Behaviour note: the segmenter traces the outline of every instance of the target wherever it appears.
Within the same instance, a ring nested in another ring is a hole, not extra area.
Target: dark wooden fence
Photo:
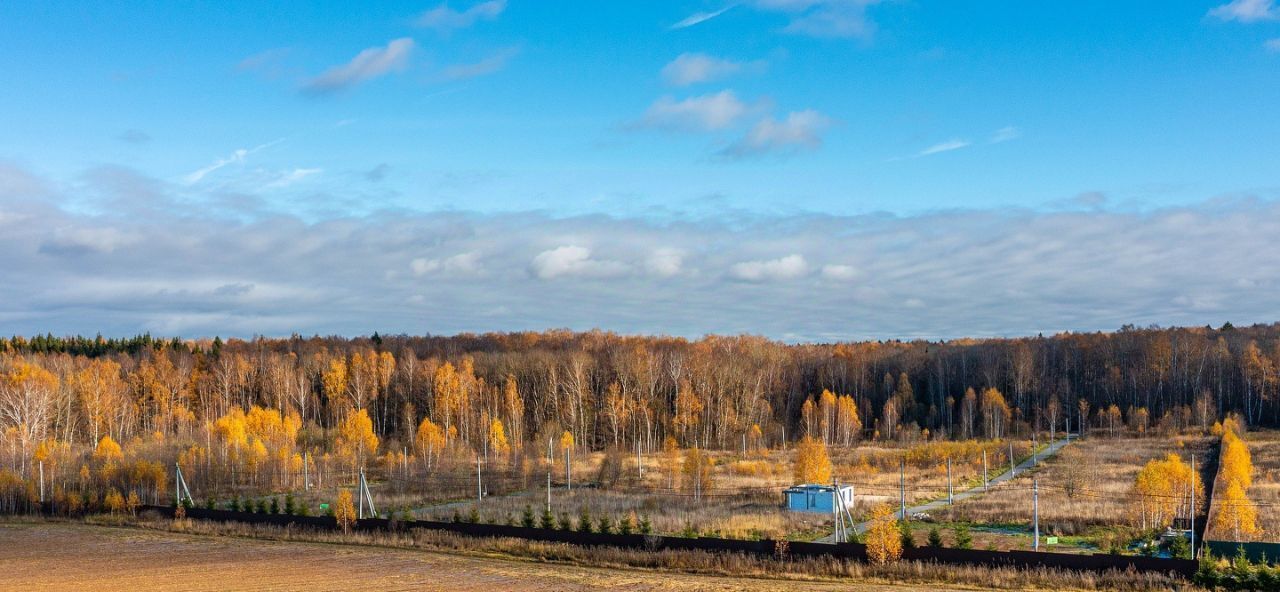
[[[504,537],[587,546],[603,546],[644,550],[691,550],[744,553],[760,555],[783,555],[790,558],[836,557],[860,561],[867,560],[865,545],[856,543],[831,544],[791,541],[781,545],[775,540],[745,540],[710,538],[689,538],[657,535],[588,533],[507,525],[422,521],[408,521],[373,518],[356,521],[355,529],[362,531],[429,529],[479,537]],[[1178,574],[1189,578],[1197,569],[1197,561],[1103,554],[1079,555],[1025,551],[995,551],[964,549],[920,547],[903,551],[903,559],[959,565],[979,565],[995,567],[1032,568],[1040,567],[1087,571],[1128,570]],[[311,517],[190,508],[185,513],[190,518],[216,521],[336,529],[336,521],[331,517]],[[153,511],[172,517],[175,508],[164,506],[144,506],[143,510]]]

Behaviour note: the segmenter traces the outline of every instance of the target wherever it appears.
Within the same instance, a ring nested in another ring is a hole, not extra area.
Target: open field
[[[271,590],[346,591],[356,589],[381,590],[598,590],[728,591],[764,589],[806,591],[838,590],[879,591],[948,588],[865,584],[853,582],[806,582],[681,574],[677,577],[661,572],[557,565],[409,550],[299,542],[279,542],[71,524],[0,524],[0,543],[6,551],[0,555],[0,590],[121,590],[144,592],[150,590]]]
[[[1256,538],[1263,541],[1280,541],[1280,430],[1249,431],[1245,437],[1251,456],[1255,471],[1252,485],[1247,492],[1248,498],[1257,504],[1258,516],[1258,524],[1262,530],[1262,534]]]
[[[1055,457],[986,495],[964,501],[933,516],[941,521],[960,521],[1018,528],[1029,528],[1033,510],[1032,479],[1038,480],[1041,529],[1043,535],[1083,535],[1091,531],[1133,525],[1133,508],[1130,493],[1135,477],[1146,462],[1173,452],[1187,459],[1192,452],[1203,458],[1213,439],[1205,437],[1145,438],[1127,438],[1113,439],[1094,436],[1072,444]],[[1031,543],[1030,537],[1018,534],[1024,548]],[[1009,548],[997,542],[997,548]]]
[[[574,462],[576,486],[570,491],[563,486],[563,467],[558,468],[551,498],[552,514],[577,520],[584,508],[591,515],[616,520],[629,515],[649,519],[655,532],[664,534],[697,533],[730,538],[788,538],[806,541],[830,533],[832,518],[824,515],[790,512],[782,509],[782,489],[793,484],[793,450],[768,450],[753,454],[710,453],[715,462],[712,487],[697,498],[682,484],[680,475],[672,476],[659,455],[644,455],[645,471],[643,479],[639,478],[634,456],[625,457],[622,479],[610,489],[583,486],[583,481],[596,481],[604,453],[582,454]],[[997,442],[976,443],[932,443],[912,447],[868,445],[851,448],[830,448],[834,476],[842,482],[855,484],[855,517],[865,517],[875,505],[899,501],[899,463],[906,457],[907,501],[912,504],[945,497],[947,489],[945,454],[954,453],[952,472],[956,492],[982,483],[982,450],[987,449],[991,477],[1007,469],[1008,444]],[[545,485],[530,477],[530,489],[487,497],[477,510],[482,521],[505,522],[520,516],[527,506],[540,516],[547,504]],[[450,520],[455,513],[467,515],[474,505],[475,485],[472,481],[470,496],[453,503],[430,505],[426,495],[407,501],[420,518]],[[450,484],[476,478],[459,466],[442,479]],[[1014,455],[1020,459],[1030,454],[1030,441],[1014,441]],[[388,497],[375,485],[374,494],[381,499]],[[393,503],[384,505],[385,509],[401,508]]]

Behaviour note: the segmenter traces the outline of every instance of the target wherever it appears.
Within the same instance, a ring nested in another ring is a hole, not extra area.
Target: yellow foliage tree
[[[863,426],[858,411],[857,405],[853,397],[849,395],[844,395],[839,397],[836,404],[837,428],[837,436],[842,446],[851,446],[859,436]]]
[[[126,501],[122,494],[117,489],[112,488],[104,498],[104,506],[110,513],[115,514],[121,513],[125,508]]]
[[[1224,431],[1221,442],[1221,473],[1224,479],[1238,481],[1245,490],[1252,486],[1253,468],[1250,453],[1247,446],[1238,436],[1235,432],[1224,424]]]
[[[1204,500],[1204,488],[1198,475],[1193,474],[1191,467],[1176,454],[1169,454],[1163,459],[1150,460],[1136,476],[1133,488],[1137,501],[1141,526],[1145,528],[1163,528],[1169,526],[1178,513],[1186,511],[1186,506],[1190,501],[1193,488],[1197,500]]]
[[[1226,489],[1216,501],[1218,508],[1214,518],[1212,530],[1220,536],[1229,533],[1232,541],[1245,541],[1258,536],[1262,533],[1257,523],[1257,509],[1255,504],[1246,497],[1245,490],[1238,481],[1230,480],[1227,484]]]
[[[340,491],[334,505],[333,513],[338,525],[347,533],[356,522],[357,518],[352,495],[350,491],[344,489]]]
[[[491,452],[498,455],[504,454],[510,451],[510,447],[503,422],[496,417],[491,420],[488,430],[487,447],[487,452]]]
[[[764,437],[763,432],[759,424],[753,424],[750,430],[748,439],[751,451],[757,454],[762,454],[764,450]]]
[[[417,428],[415,445],[427,468],[430,468],[446,444],[444,431],[428,418],[424,418]]]
[[[680,382],[675,401],[675,415],[673,419],[674,426],[686,441],[689,432],[699,426],[705,405],[686,380]],[[693,442],[696,444],[696,434]]]
[[[123,453],[119,444],[108,435],[101,438],[96,447],[93,455],[95,460],[101,463],[114,462],[119,461],[123,459]]]
[[[379,443],[379,439],[373,430],[371,420],[366,409],[359,409],[348,414],[338,427],[338,434],[335,443],[339,453],[351,462],[353,470],[363,465],[367,456],[376,452]]]
[[[891,505],[885,504],[877,507],[873,510],[871,523],[866,533],[866,550],[869,560],[876,564],[883,564],[898,560],[902,553],[902,540],[896,515]]]
[[[827,447],[820,441],[806,435],[797,445],[794,466],[794,475],[797,483],[827,483],[831,481],[832,475],[832,465],[828,456]]]
[[[663,443],[664,467],[667,473],[668,488],[675,488],[678,482],[678,478],[680,473],[680,447],[678,442],[672,435],[667,435]]]
[[[697,499],[712,487],[713,478],[712,471],[714,460],[706,453],[695,446],[685,452],[683,469],[684,481],[684,489],[694,494]]]

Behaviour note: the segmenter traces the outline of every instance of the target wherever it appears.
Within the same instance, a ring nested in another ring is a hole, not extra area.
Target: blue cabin
[[[831,485],[813,484],[803,484],[790,487],[784,490],[785,506],[789,511],[831,514],[835,513],[837,488]],[[852,486],[844,485],[839,487],[839,494],[845,507],[851,508],[854,501],[854,494]]]

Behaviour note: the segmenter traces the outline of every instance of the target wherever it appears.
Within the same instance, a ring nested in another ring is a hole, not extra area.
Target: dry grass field
[[[1055,457],[986,495],[970,499],[937,513],[935,517],[943,520],[998,524],[1028,524],[1032,517],[1033,505],[1032,478],[1037,479],[1040,485],[1039,502],[1042,533],[1060,535],[1082,535],[1091,528],[1132,524],[1134,514],[1129,494],[1136,476],[1146,462],[1173,452],[1187,459],[1192,452],[1202,459],[1213,440],[1207,437],[1143,438],[1107,438],[1095,436],[1073,443]]]
[[[563,466],[558,467],[551,505],[555,517],[569,516],[576,524],[583,508],[596,519],[607,515],[612,521],[631,514],[649,519],[655,532],[666,534],[693,533],[730,538],[785,538],[807,540],[830,533],[832,521],[829,516],[790,512],[782,509],[782,490],[794,483],[792,469],[794,450],[770,450],[755,454],[710,453],[715,460],[712,487],[696,499],[682,483],[680,475],[672,476],[661,455],[646,455],[644,478],[639,480],[634,456],[625,456],[623,478],[609,490],[578,486],[568,492],[563,488]],[[830,448],[834,476],[844,483],[855,483],[856,503],[854,514],[866,516],[875,505],[899,501],[899,464],[905,456],[908,504],[945,497],[947,489],[945,454],[955,454],[951,472],[956,491],[982,483],[982,448],[987,449],[991,477],[1007,469],[1008,446],[1000,443],[933,443],[908,448],[865,444],[855,448]],[[540,517],[546,506],[546,489],[535,477],[529,477],[530,490],[486,498],[477,511],[482,521],[503,522],[519,518],[527,505]],[[455,513],[466,516],[473,508],[474,482],[468,498],[440,505],[413,505],[419,517],[450,521]],[[604,453],[582,454],[574,460],[574,479],[596,481]],[[1014,441],[1014,454],[1018,459],[1030,454],[1030,441]],[[445,480],[452,483],[474,477],[458,469]],[[386,508],[400,508],[392,502]]]
[[[1258,505],[1258,523],[1263,531],[1257,540],[1270,541],[1280,541],[1280,431],[1269,430],[1249,432],[1245,438],[1250,451],[1255,470],[1253,484],[1247,492],[1247,497]]]
[[[362,590],[537,591],[609,590],[714,591],[765,590],[823,591],[827,590],[880,591],[939,590],[947,587],[918,587],[859,583],[846,580],[835,582],[811,582],[681,574],[623,569],[593,568],[409,550],[336,544],[266,541],[85,525],[40,523],[26,524],[4,523],[0,527],[0,590],[46,591],[78,590],[146,592],[155,590],[230,591],[307,590],[311,592]]]

